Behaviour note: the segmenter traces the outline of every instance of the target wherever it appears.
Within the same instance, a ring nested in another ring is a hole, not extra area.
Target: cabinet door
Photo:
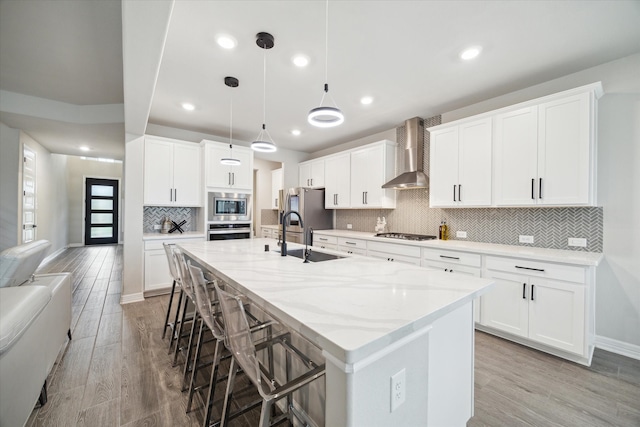
[[[272,170],[272,179],[271,202],[271,209],[279,209],[279,191],[283,189],[283,171],[281,167],[280,169]]]
[[[178,144],[174,144],[173,151],[173,174],[174,204],[182,206],[201,206],[201,149],[199,145],[193,144],[193,146]]]
[[[547,345],[580,355],[584,354],[585,306],[585,286],[543,279],[531,278],[531,291],[529,297],[529,338]]]
[[[458,171],[458,160],[459,156],[458,147],[458,140],[459,132],[458,126],[433,132],[430,137],[430,178],[429,183],[430,207],[455,206],[457,199]]]
[[[301,163],[303,164],[299,164],[299,186],[302,187],[310,187],[311,185],[311,163]]]
[[[321,188],[325,187],[325,160],[319,160],[311,163],[311,172],[310,176],[311,180],[311,187],[316,188]]]
[[[144,166],[144,205],[151,205],[160,206],[173,204],[173,143],[169,142],[150,139],[145,139]]]
[[[584,93],[579,95],[542,104],[538,108],[539,113],[538,132],[538,176],[541,181],[539,185],[538,203],[549,205],[585,205],[590,203],[591,146],[590,141],[590,93]]]
[[[325,209],[346,208],[350,207],[350,186],[351,177],[350,173],[351,169],[349,152],[330,157],[325,160]]]
[[[537,107],[529,107],[495,116],[495,156],[494,160],[495,180],[495,204],[499,206],[503,205],[518,206],[536,204],[537,158]]]
[[[206,144],[206,182],[208,187],[229,188],[231,183],[231,170],[232,166],[223,165],[219,162],[222,158],[229,157],[229,147],[221,144]],[[232,154],[236,157],[236,151]]]
[[[368,185],[367,180],[370,179],[369,174],[374,171],[368,170],[369,162],[367,149],[351,152],[350,166],[350,175],[351,187],[350,192],[351,208],[359,208],[366,207],[366,193],[368,189]]]
[[[170,274],[167,257],[164,250],[149,250],[144,253],[145,260],[144,269],[145,274],[144,279],[144,290],[146,291],[171,287],[173,279]]]
[[[231,180],[231,188],[247,190],[252,190],[253,186],[253,153],[250,149],[243,147],[234,147],[233,152],[234,157],[240,160],[241,164],[237,166],[230,166]]]
[[[481,297],[481,322],[483,325],[524,337],[528,337],[528,301],[529,289],[526,276],[512,275],[512,274],[489,271],[485,277],[494,279],[496,283],[493,289],[492,289]]]
[[[458,188],[457,201],[464,206],[490,206],[492,201],[492,168],[492,122],[490,118],[483,120],[465,124],[459,126],[458,145]]]

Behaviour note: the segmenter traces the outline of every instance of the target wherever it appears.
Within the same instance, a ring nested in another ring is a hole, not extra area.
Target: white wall
[[[602,81],[605,94],[599,101],[598,132],[598,202],[604,209],[604,260],[597,271],[596,308],[596,333],[600,342],[606,342],[617,350],[629,349],[631,353],[640,355],[640,150],[640,65],[640,53],[625,58],[588,69],[551,81],[443,114],[442,119],[443,123],[466,117],[597,81]]]
[[[254,199],[255,203],[254,220],[255,228],[254,232],[256,236],[260,236],[261,226],[261,209],[271,209],[271,200],[272,180],[271,171],[282,167],[281,163],[269,161],[262,159],[254,158]]]
[[[84,244],[84,204],[85,178],[99,178],[120,179],[120,188],[122,193],[122,188],[123,164],[103,162],[87,159],[83,159],[78,156],[67,156],[66,182],[68,195],[69,224],[68,239],[69,244]],[[120,213],[119,220],[119,229],[122,237],[122,216]],[[118,240],[123,240],[120,236]]]
[[[19,166],[21,157],[20,138],[20,132],[5,125],[0,122],[0,251],[17,245],[19,240],[18,223],[18,204],[19,200],[18,191]]]

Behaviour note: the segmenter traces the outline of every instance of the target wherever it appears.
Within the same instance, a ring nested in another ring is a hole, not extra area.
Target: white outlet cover
[[[459,238],[467,238],[467,232],[465,231],[457,231],[456,233],[456,237]]]
[[[581,247],[586,247],[587,245],[587,239],[585,238],[568,238],[568,246]]]
[[[395,410],[405,402],[406,388],[406,372],[404,368],[402,370],[393,375],[390,380],[390,394],[391,412],[395,411]]]
[[[347,224],[347,229],[352,229],[352,224]]]
[[[519,235],[519,242],[522,243],[534,243],[534,236],[524,235]]]

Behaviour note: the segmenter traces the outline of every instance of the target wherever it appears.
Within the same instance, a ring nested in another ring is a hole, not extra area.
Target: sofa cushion
[[[47,240],[40,240],[13,247],[5,250],[0,253],[0,288],[11,286],[17,286],[26,282],[33,275],[45,256],[47,251],[51,245]]]
[[[0,288],[0,355],[9,350],[14,343],[18,340],[31,324],[44,309],[51,299],[51,290],[46,286],[22,286],[18,287],[10,287]]]

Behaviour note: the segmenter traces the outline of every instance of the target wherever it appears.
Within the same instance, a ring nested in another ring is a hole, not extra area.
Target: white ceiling
[[[233,138],[246,145],[256,138],[263,120],[263,54],[267,63],[266,125],[278,147],[310,152],[393,128],[412,116],[428,117],[543,82],[640,51],[640,1],[330,1],[329,6],[328,82],[331,94],[347,120],[338,128],[319,129],[306,124],[306,112],[319,105],[325,78],[325,1],[204,1],[176,0],[172,9],[164,2],[125,2],[129,9],[145,7],[144,20],[127,20],[127,7],[122,20],[120,1],[22,1],[0,0],[0,89],[76,105],[115,104],[123,102],[123,92],[133,94],[141,82],[149,87],[149,101],[135,106],[149,122],[228,138],[230,101],[233,96]],[[119,141],[111,141],[112,157],[123,158],[124,124],[86,124],[81,126],[97,140],[110,141],[115,127],[122,126]],[[30,133],[30,114],[18,114],[3,105],[0,121]],[[215,35],[225,32],[238,39],[238,48],[226,52],[215,43]],[[275,47],[265,52],[255,44],[255,35],[262,30],[275,36]],[[482,56],[464,64],[457,54],[468,45],[482,45]],[[32,136],[46,146],[47,135],[46,116],[34,121]],[[155,68],[142,61],[141,54],[127,56],[127,45],[140,52],[157,50]],[[295,53],[305,53],[312,61],[306,69],[297,69],[290,61]],[[222,81],[228,74],[241,80],[239,88],[229,89]],[[51,135],[64,138],[65,126],[51,126]],[[374,104],[365,107],[358,102],[363,95],[373,96]],[[186,112],[179,106],[186,101],[196,104],[196,111]],[[125,96],[125,113],[139,99]],[[145,70],[144,82],[128,75]],[[122,41],[125,45],[125,74],[123,79]],[[289,133],[294,127],[303,131],[298,138]],[[156,17],[148,11],[166,9]]]

